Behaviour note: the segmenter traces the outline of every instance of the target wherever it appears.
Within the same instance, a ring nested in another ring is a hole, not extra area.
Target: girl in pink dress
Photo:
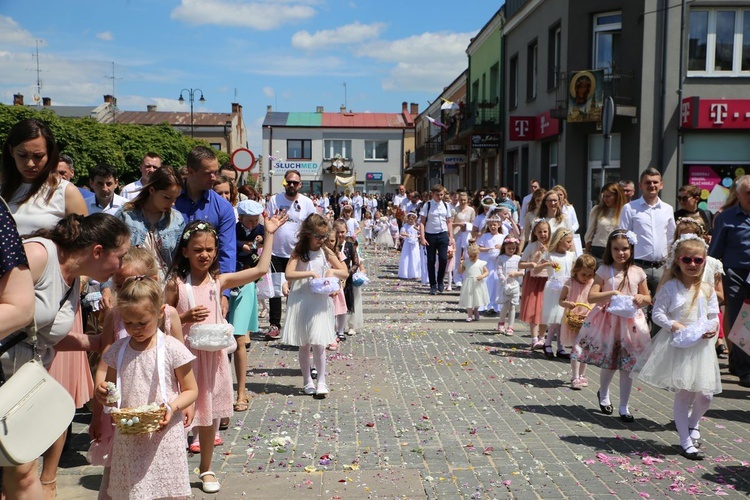
[[[588,304],[588,295],[593,284],[597,265],[596,258],[589,254],[583,254],[576,259],[571,272],[571,277],[564,285],[559,298],[559,305],[564,308],[564,319],[561,326],[560,334],[562,345],[571,349],[575,343],[578,332],[572,331],[567,320],[569,312],[586,316],[590,309],[579,304]],[[572,372],[571,389],[578,390],[588,386],[588,381],[584,374],[586,365],[581,363],[571,355],[571,366]]]
[[[106,381],[102,381],[96,388],[96,397],[101,404],[123,408],[137,408],[154,403],[166,405],[167,411],[159,432],[144,434],[129,434],[115,433],[110,474],[106,493],[114,499],[188,498],[191,494],[183,427],[189,424],[190,417],[181,411],[194,403],[198,395],[198,387],[192,369],[193,355],[177,340],[164,334],[158,327],[163,311],[161,306],[164,300],[161,284],[143,275],[127,278],[118,294],[117,307],[129,336],[116,341],[103,357],[108,367]],[[118,395],[108,389],[108,382],[116,383]]]
[[[218,295],[224,290],[242,286],[263,277],[270,268],[271,252],[263,252],[257,266],[233,273],[218,274],[218,240],[214,227],[208,222],[197,220],[187,225],[180,240],[169,274],[170,279],[167,284],[167,303],[175,307],[180,314],[186,343],[190,348],[190,325],[197,323],[215,323],[222,313],[218,308]],[[194,426],[197,430],[201,456],[199,469],[203,492],[214,493],[219,491],[220,485],[211,467],[215,436],[219,419],[232,417],[233,411],[233,394],[232,379],[226,350],[212,351],[195,350],[191,347],[191,351],[196,357],[194,369],[199,391],[195,407]],[[264,242],[270,249],[273,243],[273,234],[286,220],[286,215],[266,218]],[[193,293],[195,306],[190,307],[189,292]]]
[[[347,316],[348,311],[343,286],[336,293],[332,294],[334,309],[336,335],[337,339],[333,343],[329,344],[328,349],[334,351],[338,349],[340,342],[346,339],[345,333]],[[331,231],[328,237],[327,244],[332,251],[337,254],[340,261],[343,262],[346,258],[342,250],[343,243],[338,236],[336,232]]]
[[[600,367],[600,388],[597,393],[599,405],[602,412],[609,415],[614,411],[610,400],[609,387],[616,371],[620,371],[620,393],[619,412],[622,421],[628,423],[634,420],[629,410],[628,405],[632,384],[630,373],[639,356],[650,343],[650,333],[642,308],[651,303],[645,272],[633,263],[634,248],[637,238],[633,232],[617,229],[609,235],[601,267],[597,270],[587,301],[596,305],[584,322],[577,338],[575,357],[581,363],[592,364]],[[609,311],[612,298],[619,295],[630,297],[637,309],[630,318]]]

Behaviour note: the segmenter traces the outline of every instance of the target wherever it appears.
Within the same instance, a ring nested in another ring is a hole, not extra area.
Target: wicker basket
[[[567,311],[566,316],[566,320],[568,327],[572,332],[577,334],[579,332],[588,313],[592,308],[589,304],[583,303],[575,303],[575,308],[582,307],[587,309],[587,312],[585,314],[573,313],[572,309]]]
[[[161,404],[158,409],[152,410],[141,410],[130,408],[113,409],[111,415],[116,426],[120,433],[125,434],[146,434],[156,432],[162,429],[158,424],[165,418],[167,411],[166,405]],[[129,421],[133,425],[128,425]],[[137,418],[137,421],[132,421]]]

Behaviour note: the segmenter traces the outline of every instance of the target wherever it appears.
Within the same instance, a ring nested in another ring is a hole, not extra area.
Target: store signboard
[[[477,134],[471,136],[471,146],[473,149],[500,148],[500,134]]]
[[[550,111],[546,111],[536,117],[535,131],[536,133],[535,139],[539,140],[559,135],[560,129],[559,120],[551,117]]]
[[[697,97],[687,97],[682,100],[680,109],[681,123],[681,129],[708,129],[712,130],[741,129],[750,129],[750,99],[704,99]]]
[[[315,162],[273,162],[273,169],[276,171],[281,172],[281,175],[288,170],[297,170],[303,175],[315,175],[318,173],[320,165]]]
[[[510,141],[533,141],[535,138],[535,133],[536,117],[530,116],[510,116],[509,121],[508,136]]]
[[[383,179],[383,173],[381,172],[370,172],[366,173],[366,180],[371,181],[382,181]]]

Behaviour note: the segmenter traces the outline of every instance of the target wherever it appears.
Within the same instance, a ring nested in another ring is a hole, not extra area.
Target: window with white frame
[[[351,159],[351,140],[324,140],[324,159],[329,160],[336,157],[338,155],[342,158],[347,159]]]
[[[594,16],[593,23],[593,65],[594,69],[603,69],[606,76],[614,74],[619,66],[621,45],[622,19],[622,13],[618,11],[599,14]]]
[[[388,140],[379,141],[369,140],[364,141],[365,150],[365,154],[364,156],[365,160],[379,160],[383,161],[388,160]]]
[[[750,9],[727,9],[723,8],[709,9],[696,8],[690,10],[689,23],[688,48],[688,76],[750,76]]]

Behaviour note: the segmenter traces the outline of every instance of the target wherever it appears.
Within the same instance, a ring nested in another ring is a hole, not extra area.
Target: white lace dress
[[[717,336],[700,340],[696,345],[686,348],[675,347],[671,345],[672,338],[671,325],[674,320],[688,326],[699,319],[699,314],[711,321],[718,321],[719,308],[715,291],[704,283],[699,296],[694,300],[695,292],[688,291],[678,279],[672,279],[663,285],[656,295],[652,318],[662,328],[652,341],[651,345],[639,356],[631,376],[657,387],[673,391],[684,390],[709,394],[719,394],[722,390],[721,379],[715,347]]]

